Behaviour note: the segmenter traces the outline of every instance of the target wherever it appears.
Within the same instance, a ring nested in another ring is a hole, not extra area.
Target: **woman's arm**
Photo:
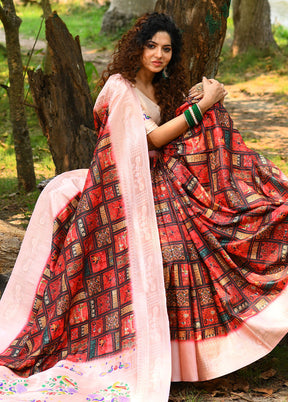
[[[159,148],[165,145],[173,140],[182,134],[187,130],[188,126],[183,113],[182,115],[178,116],[164,124],[158,127],[147,135],[148,144],[150,149]],[[215,80],[209,80],[204,77],[202,82],[204,94],[202,98],[198,103],[198,105],[201,110],[202,114],[203,114],[212,106],[217,102],[227,95],[227,93],[222,84]]]

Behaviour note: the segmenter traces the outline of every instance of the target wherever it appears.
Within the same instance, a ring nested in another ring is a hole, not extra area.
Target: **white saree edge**
[[[163,273],[163,265],[154,204],[150,172],[147,140],[140,103],[131,85],[120,76],[116,75],[111,77],[108,82],[113,94],[112,106],[109,112],[109,127],[111,131],[112,147],[118,170],[124,203],[127,222],[130,265],[130,270],[133,286],[133,307],[135,312],[137,347],[137,401],[168,401],[171,377],[171,348],[168,318]]]
[[[222,337],[212,338],[201,341],[171,341],[173,367],[172,374],[172,381],[189,381],[193,382],[198,381],[207,381],[230,373],[240,369],[258,360],[266,355],[273,350],[288,331],[288,285],[275,300],[260,312],[254,316],[247,319],[240,328]],[[181,363],[177,357],[181,353]]]
[[[53,228],[53,221],[60,209],[70,201],[77,193],[82,191],[88,171],[87,169],[80,169],[63,173],[54,178],[44,189],[39,196],[28,226],[16,261],[7,285],[0,301],[0,351],[4,351],[20,332],[27,322],[31,309],[35,295],[36,290],[51,249],[51,243]]]

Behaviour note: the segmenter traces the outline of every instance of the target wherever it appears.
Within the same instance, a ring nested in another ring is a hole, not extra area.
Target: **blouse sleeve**
[[[143,112],[144,123],[146,131],[146,135],[147,135],[157,128],[158,126],[148,114],[144,111]]]

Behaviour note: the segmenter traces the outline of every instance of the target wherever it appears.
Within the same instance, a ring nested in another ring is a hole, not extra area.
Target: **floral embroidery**
[[[37,389],[34,391],[42,394],[53,395],[75,395],[78,391],[78,387],[77,382],[73,381],[70,377],[64,375],[60,375],[51,378],[48,380]],[[14,378],[4,379],[0,381],[0,395],[10,395],[23,394],[27,392],[29,379],[18,378]]]
[[[99,393],[94,393],[89,395],[86,399],[87,401],[120,402],[127,402],[131,401],[130,397],[130,393],[129,386],[126,384],[122,382],[115,382],[114,384],[104,389],[99,391]]]

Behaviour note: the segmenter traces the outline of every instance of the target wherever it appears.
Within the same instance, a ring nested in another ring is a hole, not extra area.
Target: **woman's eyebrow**
[[[157,45],[158,45],[158,43],[152,40],[148,40],[147,43],[151,43]],[[168,43],[168,44],[163,45],[163,46],[167,47],[169,47],[167,46],[172,47],[172,45]]]

